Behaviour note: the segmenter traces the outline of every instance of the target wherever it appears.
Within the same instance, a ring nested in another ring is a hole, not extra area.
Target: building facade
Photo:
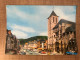
[[[75,27],[75,22],[72,22],[64,19],[62,19],[58,21],[58,17],[53,10],[50,16],[48,17],[48,49],[52,49],[53,53],[57,52],[57,53],[62,53],[65,54],[66,51],[76,51],[77,52],[78,49],[77,49],[77,43],[76,43],[76,30],[75,29],[77,28]],[[72,44],[71,46],[70,44]],[[71,43],[70,43],[71,40]],[[73,47],[74,44],[74,47]],[[72,43],[73,42],[73,43]]]
[[[11,33],[11,30],[7,30],[6,41],[6,53],[12,51],[17,51],[21,48],[19,48],[20,42],[16,37],[16,36]]]

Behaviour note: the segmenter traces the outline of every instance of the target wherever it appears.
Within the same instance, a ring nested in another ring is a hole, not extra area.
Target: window
[[[55,35],[54,36],[55,38]]]
[[[53,18],[53,23],[54,21],[54,16]]]
[[[57,17],[56,19],[56,24],[57,22]]]

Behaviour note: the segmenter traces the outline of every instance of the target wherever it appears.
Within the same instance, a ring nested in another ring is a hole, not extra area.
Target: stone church
[[[79,50],[77,49],[77,43],[76,43],[76,23],[74,22],[63,19],[60,19],[60,20],[58,19],[59,16],[56,15],[56,13],[53,10],[49,17],[48,17],[48,49],[51,49],[53,51],[54,54],[56,51],[57,53],[62,53],[62,54],[65,54],[67,51],[74,51],[74,52],[77,52]],[[59,20],[59,21],[58,21]]]

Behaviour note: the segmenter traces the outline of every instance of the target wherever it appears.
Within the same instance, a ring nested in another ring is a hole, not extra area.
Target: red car
[[[40,53],[45,54],[47,53],[43,51]]]

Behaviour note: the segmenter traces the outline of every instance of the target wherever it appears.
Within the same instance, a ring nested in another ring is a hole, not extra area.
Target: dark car
[[[24,52],[20,52],[21,55],[26,55],[26,53]]]
[[[42,51],[39,51],[40,54]]]

